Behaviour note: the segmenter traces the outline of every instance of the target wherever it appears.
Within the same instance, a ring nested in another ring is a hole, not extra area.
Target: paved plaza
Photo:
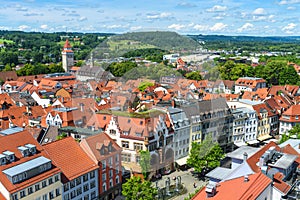
[[[158,180],[158,185],[160,188],[164,188],[165,187],[165,183],[167,179],[167,177],[169,177],[171,182],[171,186],[175,184],[175,180],[174,182],[173,177],[181,176],[181,182],[186,189],[187,189],[187,193],[180,196],[174,197],[173,196],[172,200],[182,200],[186,197],[188,197],[189,193],[194,193],[196,189],[204,185],[206,185],[206,182],[203,181],[198,179],[199,178],[194,177],[190,171],[186,170],[187,171],[175,171],[172,173],[168,175],[165,175],[161,178],[163,179]],[[155,182],[154,182],[153,183],[154,188],[156,184]],[[194,188],[194,183],[196,184],[196,188]]]

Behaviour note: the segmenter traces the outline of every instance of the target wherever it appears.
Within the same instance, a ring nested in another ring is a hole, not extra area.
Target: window
[[[70,195],[72,200],[74,198],[76,197],[76,190],[72,190],[74,191],[71,191]]]
[[[91,199],[94,199],[96,196],[96,192],[94,190],[91,194]]]
[[[73,181],[70,181],[70,188],[74,188],[75,186],[75,180],[71,180]]]
[[[46,194],[45,193],[42,197],[43,200],[48,200],[48,195]]]
[[[122,141],[122,147],[125,148],[129,148],[129,142],[127,141]]]
[[[111,179],[110,178],[109,185],[110,188],[113,187],[113,180]]]
[[[64,200],[69,200],[70,198],[69,199],[69,194],[65,194],[64,196]]]
[[[50,186],[53,182],[53,178],[52,177],[48,179],[48,182]]]
[[[69,186],[67,182],[65,185],[64,183],[64,192],[65,192],[69,190]]]
[[[86,183],[83,187],[83,191],[85,192],[89,190],[89,185],[87,184]]]
[[[102,170],[105,170],[106,168],[106,161],[104,159],[102,162]]]
[[[50,191],[52,192],[49,192],[49,199],[54,199],[54,191]]]
[[[55,178],[55,182],[59,181],[59,175],[56,175]]]
[[[76,184],[77,186],[81,184],[81,177],[77,177],[79,178],[76,178]]]
[[[139,157],[141,156],[136,155],[136,163],[139,163],[141,158]]]
[[[18,200],[18,195],[17,194],[13,194],[12,196],[12,200]]]
[[[109,157],[108,162],[109,166],[112,167],[113,158],[111,157]]]
[[[80,187],[78,188],[77,189],[77,196],[81,195],[82,193],[82,188]]]
[[[134,143],[134,150],[142,150],[143,148],[143,144],[141,143]]]
[[[28,189],[28,195],[33,193],[33,189],[34,188],[30,187]]]
[[[22,198],[26,196],[25,191],[26,190],[22,190],[20,193],[20,198]]]
[[[42,188],[46,187],[47,186],[47,182],[45,181],[43,181],[42,184]]]
[[[106,173],[105,173],[103,174],[102,175],[102,181],[106,181]]]
[[[89,200],[89,194],[88,194],[84,196],[83,200]]]
[[[112,129],[110,129],[109,132],[111,135],[116,135],[116,130]]]
[[[105,190],[106,192],[106,183],[103,183],[102,188],[104,193]]]
[[[123,153],[122,153],[121,157],[122,155],[122,161],[125,162],[131,162],[131,154]]]
[[[41,185],[37,184],[35,186],[35,191],[36,191],[40,190],[40,186]]]
[[[89,181],[88,180],[88,174],[84,174],[83,177],[83,182]]]
[[[93,172],[90,172],[90,179],[91,179],[95,177],[95,171],[91,171]]]
[[[93,180],[90,184],[90,189],[97,187],[96,186],[95,180],[94,182]]]
[[[113,169],[110,169],[109,172],[109,178],[112,178],[113,174]]]
[[[56,196],[60,196],[60,188],[57,188],[55,191]]]
[[[120,183],[119,182],[119,176],[116,176],[116,184]]]
[[[117,154],[115,158],[116,166],[118,164],[119,160],[119,154]]]

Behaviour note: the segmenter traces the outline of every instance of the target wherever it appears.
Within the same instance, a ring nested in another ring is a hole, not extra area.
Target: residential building
[[[271,200],[273,199],[272,192],[272,180],[262,173],[261,172],[254,174],[248,175],[218,183],[211,183],[201,189],[191,200],[204,200],[202,199],[218,200],[233,199],[231,200],[246,199],[255,199]]]
[[[261,141],[272,138],[271,137],[270,134],[270,122],[269,118],[271,113],[269,111],[268,113],[269,109],[264,102],[260,104],[254,105],[253,104],[253,109],[256,111],[258,118],[257,135],[257,139]]]
[[[97,112],[99,123],[101,124],[100,120],[105,120],[110,119],[109,123],[104,126],[106,126],[105,131],[118,145],[122,147],[122,165],[128,169],[135,173],[142,173],[139,163],[141,158],[139,152],[142,150],[147,150],[150,152],[151,160],[151,171],[163,174],[165,172],[173,169],[174,157],[173,141],[174,137],[174,132],[168,116],[165,112],[155,109],[154,109],[143,112],[132,113],[124,111],[102,110],[98,114]]]
[[[0,193],[0,199],[15,200],[22,199],[26,200],[39,199],[54,199],[58,200],[62,198],[61,170],[43,148],[31,135],[28,131],[22,131],[22,129],[14,129],[3,130],[0,137]]]
[[[122,186],[121,187],[123,177],[122,177],[121,154],[122,148],[113,140],[105,133],[101,133],[96,135],[85,138],[81,140],[80,145],[81,147],[93,161],[94,163],[98,165],[98,172],[99,176],[98,177],[99,199],[108,200],[112,200],[121,194],[121,190]]]
[[[86,153],[82,150],[77,142],[71,137],[69,137],[59,140],[43,145],[43,147],[50,156],[55,165],[61,169],[62,173],[62,180],[63,186],[62,193],[62,200],[80,199],[89,200],[94,199],[98,199],[99,194],[98,185],[99,185],[98,180],[98,165],[94,163]]]
[[[249,77],[242,77],[235,81],[235,92],[236,94],[241,92],[242,91],[251,91],[249,92],[255,91],[259,88],[266,88],[266,82],[265,80],[261,78]]]
[[[288,109],[284,112],[283,113],[279,120],[280,122],[280,132],[279,130],[280,135],[284,134],[288,134],[288,131],[292,129],[296,124],[300,124],[300,106],[299,104],[297,105],[293,105]]]
[[[63,70],[64,68],[65,72],[69,72],[70,68],[74,65],[74,53],[70,44],[68,40],[69,39],[67,39],[63,47],[62,54],[62,60]]]
[[[180,166],[186,165],[186,161],[188,157],[189,153],[190,135],[190,123],[185,113],[182,109],[170,107],[168,109],[168,113],[170,116],[171,122],[174,128],[174,145],[173,143],[175,154],[175,162]]]
[[[214,141],[218,141],[221,148],[226,152],[231,151],[233,146],[232,136],[232,132],[233,116],[230,109],[227,105],[225,99],[221,98],[216,99],[199,101],[195,103],[187,105],[183,105],[182,108],[185,112],[190,120],[191,124],[191,131],[190,146],[192,142],[199,142],[203,141],[208,134],[211,134]]]
[[[243,113],[243,108],[235,108],[237,109],[232,109],[231,111],[233,115],[233,142],[238,146],[246,145],[245,144],[245,127],[247,116],[247,115],[244,111]]]

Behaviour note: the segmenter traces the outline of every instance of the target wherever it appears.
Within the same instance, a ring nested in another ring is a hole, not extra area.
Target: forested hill
[[[151,32],[134,32],[126,33],[121,35],[117,35],[112,38],[114,40],[127,40],[141,42],[145,44],[153,45],[154,46],[161,49],[168,50],[194,50],[200,47],[198,41],[194,40],[189,37],[177,34],[176,32],[158,31],[155,31]]]
[[[190,37],[199,41],[203,41],[207,42],[214,41],[222,41],[241,42],[250,42],[248,41],[257,42],[272,42],[295,43],[300,43],[300,36],[270,36],[266,37],[250,36],[235,36],[215,35],[203,35],[199,34],[201,35],[187,35]]]
[[[187,35],[200,43],[204,46],[203,47],[210,50],[214,50],[221,49],[231,51],[244,51],[253,52],[270,51],[289,52],[296,53],[300,53],[300,36],[272,37],[265,37],[243,36],[235,36],[213,35]]]

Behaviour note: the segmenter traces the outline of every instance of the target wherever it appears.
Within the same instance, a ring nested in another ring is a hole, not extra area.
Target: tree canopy
[[[187,73],[186,72],[185,76],[187,79],[194,80],[203,80],[203,79],[199,71],[195,71]]]
[[[197,142],[193,142],[189,157],[187,160],[187,164],[192,167],[194,167],[195,171],[200,173],[207,169],[212,169],[219,166],[220,164],[221,159],[223,159],[225,154],[218,144],[215,141],[214,143],[210,134],[209,134],[203,142],[199,144]]]
[[[132,176],[127,182],[122,185],[122,195],[125,196],[126,200],[152,200],[154,199],[156,194],[157,194],[157,189],[151,186],[151,182],[149,181],[143,180],[139,177]]]
[[[141,158],[139,163],[141,167],[143,175],[145,178],[146,180],[147,178],[148,173],[150,170],[150,161],[151,157],[150,156],[150,152],[148,151],[140,151],[140,158]]]
[[[117,77],[121,77],[127,72],[131,70],[136,67],[137,67],[137,64],[133,62],[129,61],[124,61],[119,63],[117,62],[111,63],[106,70],[110,71],[113,75]]]

